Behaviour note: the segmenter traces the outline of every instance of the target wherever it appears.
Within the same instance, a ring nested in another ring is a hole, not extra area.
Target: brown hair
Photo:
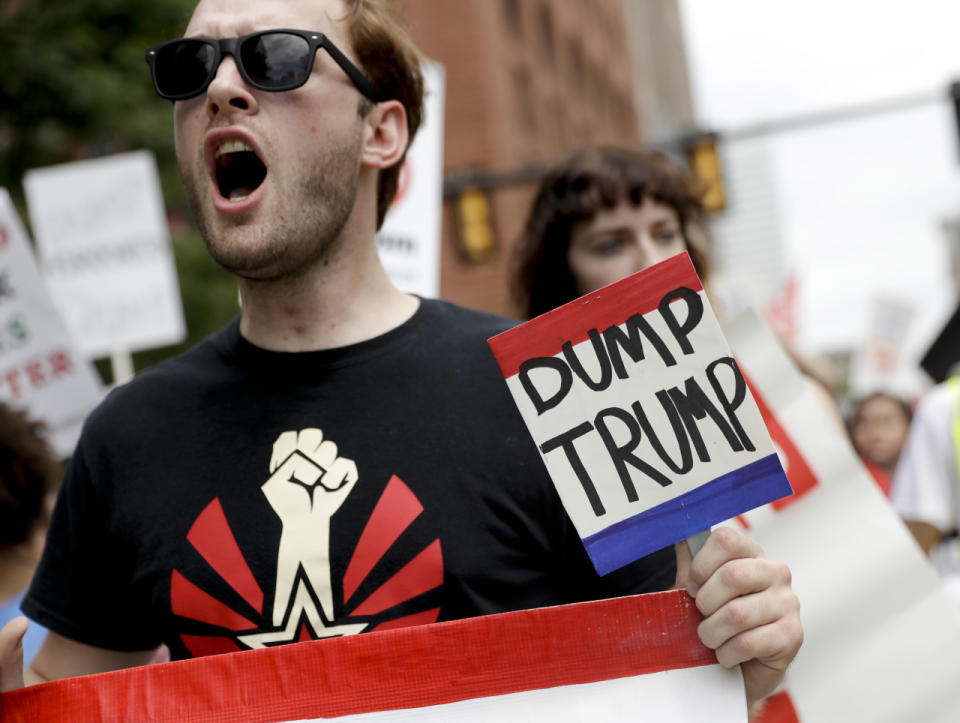
[[[529,319],[580,296],[567,259],[572,230],[578,222],[591,220],[600,212],[613,208],[623,201],[638,205],[649,197],[672,208],[677,214],[687,250],[700,277],[705,282],[708,273],[703,218],[702,189],[687,171],[662,154],[622,148],[588,146],[578,150],[543,176],[515,253],[512,283],[514,295]]]
[[[0,403],[0,549],[11,547],[26,541],[45,516],[44,498],[47,493],[54,490],[59,482],[60,464],[41,435],[42,425],[28,419],[25,413],[15,410]]]
[[[877,390],[863,396],[854,402],[848,426],[848,431],[852,434],[853,429],[861,422],[863,412],[865,407],[871,402],[877,399],[886,399],[894,403],[898,410],[902,415],[905,422],[909,425],[912,421],[913,413],[909,403],[902,398],[894,394],[879,390]]]
[[[399,100],[405,109],[409,134],[408,149],[422,121],[424,88],[421,67],[422,56],[407,32],[398,21],[385,0],[346,0],[348,14],[346,19],[348,36],[360,66],[370,80],[378,98]],[[405,150],[403,155],[395,165],[381,171],[378,182],[377,225],[379,229],[396,193],[399,175],[406,155]],[[360,113],[365,114],[369,108],[369,102],[364,99]]]

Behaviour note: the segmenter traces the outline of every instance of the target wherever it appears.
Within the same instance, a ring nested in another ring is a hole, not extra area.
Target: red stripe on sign
[[[589,330],[595,328],[601,330],[623,323],[634,314],[646,314],[656,309],[666,294],[679,287],[686,287],[699,293],[703,288],[688,255],[684,252],[566,304],[491,338],[488,342],[506,379],[518,372],[521,363],[535,357],[549,357],[560,353],[562,344],[568,341],[574,344],[587,340]]]
[[[766,698],[759,709],[751,718],[751,723],[800,723],[800,719],[792,700],[787,690],[782,690]]]
[[[89,719],[205,721],[252,720],[281,721],[420,707],[544,688],[586,683],[716,663],[715,653],[700,642],[696,629],[702,617],[685,591],[673,591],[532,610],[294,644],[79,677],[20,689],[0,696],[4,723]]]
[[[788,506],[817,486],[818,480],[809,465],[764,398],[759,392],[749,376],[744,372],[744,378],[757,404],[765,425],[778,452],[793,493],[771,503],[773,508],[778,511]]]

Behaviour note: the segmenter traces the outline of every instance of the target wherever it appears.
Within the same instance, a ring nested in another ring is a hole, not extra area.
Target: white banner
[[[659,723],[743,723],[746,719],[743,689],[737,678],[738,670],[731,671],[715,665],[653,673],[585,684],[567,685],[474,699],[440,705],[326,718],[302,719],[312,721],[333,720],[343,723],[488,723],[529,723],[534,720],[552,723],[635,723],[639,721],[655,721]],[[517,670],[517,675],[522,676],[525,671]]]
[[[788,562],[793,574],[793,586],[801,602],[805,639],[802,649],[789,670],[785,687],[772,708],[781,712],[762,721],[900,723],[904,721],[951,722],[960,720],[960,610],[944,591],[934,571],[854,453],[839,422],[830,415],[810,381],[801,376],[776,339],[755,314],[746,312],[724,325],[727,337],[765,418],[795,492],[793,496],[742,515],[728,524],[740,527],[763,545],[767,557]]]
[[[445,73],[443,66],[429,61],[423,67],[425,90],[424,120],[408,152],[400,176],[397,194],[376,237],[377,246],[381,261],[394,284],[403,291],[426,297],[436,297],[439,293],[442,193]]]
[[[141,151],[29,171],[23,180],[43,273],[55,304],[74,333],[81,352],[89,358],[105,357],[116,351],[131,351],[178,343],[186,336],[177,279],[154,158],[148,151]]]
[[[52,302],[39,272],[31,245],[7,191],[0,187],[0,399],[11,406],[25,409],[30,417],[45,424],[48,432],[48,440],[58,456],[64,458],[72,454],[83,420],[103,395],[99,377],[88,361],[78,353],[72,337]]]

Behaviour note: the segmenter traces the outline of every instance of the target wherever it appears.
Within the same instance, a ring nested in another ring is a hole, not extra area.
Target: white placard
[[[443,154],[445,71],[442,65],[428,61],[423,66],[425,93],[424,120],[408,152],[400,176],[397,194],[376,237],[377,247],[381,261],[394,284],[401,290],[427,297],[435,297],[439,294]]]
[[[806,723],[861,721],[892,723],[904,721],[943,722],[960,720],[960,696],[956,693],[960,670],[960,611],[944,590],[933,569],[853,451],[838,420],[829,413],[812,382],[802,377],[774,336],[755,313],[744,312],[723,327],[763,414],[795,491],[794,496],[747,513],[727,524],[743,529],[763,546],[766,556],[790,564],[794,588],[800,600],[805,636],[803,647],[790,668],[779,704],[793,709],[794,720]]]
[[[740,513],[791,493],[762,419],[735,362],[688,255],[683,253],[568,303],[488,340],[511,394],[597,571],[604,574]]]
[[[73,452],[83,420],[102,397],[102,384],[90,363],[78,353],[72,337],[52,302],[39,272],[31,245],[7,191],[0,187],[0,399],[9,405],[25,409],[30,417],[46,424],[48,440],[58,456],[65,458]]]
[[[149,151],[135,152],[28,171],[23,181],[37,244],[42,272],[54,301],[77,340],[80,351],[89,358],[104,357],[117,350],[133,351],[176,343],[186,336],[176,273],[155,162]]]

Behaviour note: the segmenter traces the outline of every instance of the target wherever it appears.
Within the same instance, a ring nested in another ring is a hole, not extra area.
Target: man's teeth
[[[243,140],[234,139],[232,140],[226,141],[219,145],[215,153],[215,158],[219,158],[228,153],[247,151],[253,151],[252,147]]]

